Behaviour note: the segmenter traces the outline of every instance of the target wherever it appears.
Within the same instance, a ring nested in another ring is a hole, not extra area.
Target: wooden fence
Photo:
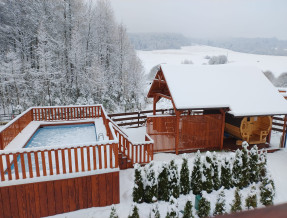
[[[0,151],[0,169],[1,181],[25,179],[39,177],[44,177],[63,174],[68,174],[82,172],[86,172],[104,169],[118,168],[118,148],[116,143],[111,144],[95,145],[84,146],[48,147],[25,149],[21,149],[16,152],[4,151]]]
[[[22,218],[31,217],[37,217],[35,218],[50,216],[57,214],[88,208],[116,204],[120,203],[119,172],[117,171],[108,173],[84,176],[76,178],[63,179],[59,180],[24,184],[5,187],[0,187],[0,217]]]
[[[119,126],[133,126],[138,127],[146,123],[147,115],[151,115],[153,112],[153,110],[147,110],[145,111],[132,112],[124,113],[108,114],[109,117]],[[173,110],[171,109],[159,109],[155,111],[158,113],[156,114],[163,114],[166,112],[171,112],[172,114]]]

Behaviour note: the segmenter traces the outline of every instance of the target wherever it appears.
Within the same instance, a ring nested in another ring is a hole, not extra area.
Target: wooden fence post
[[[280,146],[282,149],[284,146],[284,145],[286,134],[286,128],[287,116],[286,114],[284,118],[283,129],[282,136]]]

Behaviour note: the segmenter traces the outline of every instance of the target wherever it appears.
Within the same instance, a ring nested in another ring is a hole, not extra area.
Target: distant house
[[[254,67],[250,67],[231,65],[203,66],[185,65],[176,65],[162,64],[159,69],[151,85],[148,95],[149,98],[153,98],[153,105],[154,115],[147,118],[147,133],[154,139],[154,151],[176,151],[177,154],[180,151],[200,149],[222,149],[224,141],[224,131],[226,136],[231,136],[237,139],[239,145],[242,141],[246,141],[252,144],[265,143],[272,126],[272,115],[287,115],[287,102],[278,92],[260,70]],[[161,98],[169,99],[172,102],[173,108],[170,114],[160,115],[155,115],[156,105]]]

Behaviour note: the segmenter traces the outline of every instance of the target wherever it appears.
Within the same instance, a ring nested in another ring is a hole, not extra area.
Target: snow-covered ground
[[[267,155],[267,164],[275,183],[276,193],[274,201],[275,205],[276,204],[287,202],[287,188],[286,184],[287,176],[285,167],[283,167],[287,165],[287,149],[286,149]],[[132,193],[134,174],[134,169],[129,169],[120,171],[120,204],[116,205],[116,209],[119,216],[121,218],[127,217],[130,211],[132,203]],[[54,218],[63,218],[65,217],[74,218],[82,216],[83,217],[109,217],[111,206],[106,207],[90,208],[64,214],[55,215]],[[168,162],[173,159],[175,159],[175,162],[180,166],[182,162],[182,155],[169,154],[165,154],[161,153],[154,156],[154,161],[155,167],[159,166],[163,162]],[[138,205],[139,210],[140,214],[140,217],[148,217],[152,207],[152,204],[143,203]],[[229,190],[225,190],[227,210],[231,209],[230,208],[230,204],[234,197],[234,188]],[[189,196],[183,196],[182,194],[178,200],[179,206],[179,210],[183,210],[184,206],[188,197],[191,197],[194,206],[195,199],[194,195],[190,194]],[[161,215],[161,217],[165,217],[169,203],[160,201],[159,204],[159,208]],[[213,212],[215,203],[219,191],[214,191],[208,195],[207,193],[207,198],[212,201],[211,206]],[[189,165],[189,169],[192,169],[195,154],[188,154]],[[241,191],[243,202],[247,195],[250,191],[250,186]],[[224,156],[230,155],[230,152],[220,152],[219,155]],[[260,204],[257,206],[262,207],[262,205]],[[258,184],[256,187],[258,188]],[[259,195],[257,198],[259,199]]]
[[[160,50],[148,51],[137,51],[139,58],[141,59],[145,69],[146,74],[150,73],[150,69],[156,65],[163,63],[174,64],[181,64],[185,60],[191,60],[194,65],[200,65],[208,63],[208,59],[205,59],[205,56],[227,55],[229,64],[240,65],[256,66],[264,71],[269,70],[277,77],[282,73],[287,71],[287,56],[279,56],[261,55],[244,53],[236,52],[226,49],[214,47],[206,46],[191,46],[183,47],[180,49]]]

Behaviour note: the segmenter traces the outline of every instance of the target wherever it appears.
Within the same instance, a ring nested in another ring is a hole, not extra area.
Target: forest
[[[18,113],[31,106],[49,105],[93,104],[102,103],[108,111],[129,110],[140,107],[140,100],[143,90],[143,67],[128,37],[126,29],[123,25],[116,22],[109,1],[101,0],[97,1],[61,0],[12,0],[0,0],[0,111],[6,113],[16,109]]]

